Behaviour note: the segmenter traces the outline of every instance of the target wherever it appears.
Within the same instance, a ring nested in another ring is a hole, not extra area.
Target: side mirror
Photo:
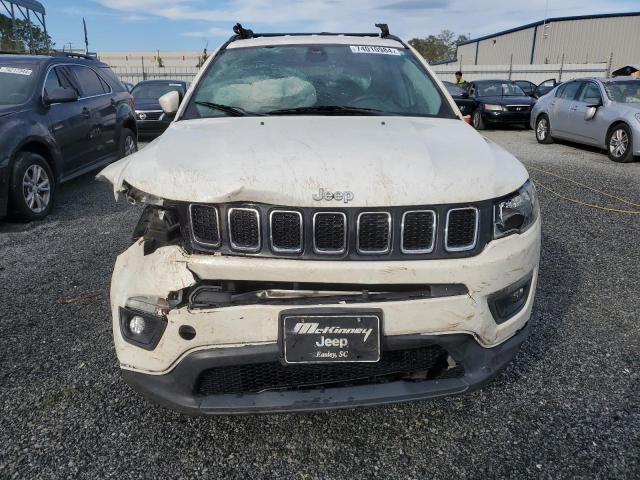
[[[159,98],[159,103],[165,114],[170,115],[175,115],[179,109],[180,101],[180,96],[179,92],[174,90],[165,94]]]
[[[78,97],[77,93],[74,89],[68,88],[58,88],[49,93],[44,96],[43,100],[45,104],[50,105],[58,103],[69,103],[77,101]]]
[[[596,104],[592,105],[588,105],[585,113],[585,117],[584,117],[586,121],[592,120],[595,116],[597,112],[597,110],[600,105],[601,104]]]

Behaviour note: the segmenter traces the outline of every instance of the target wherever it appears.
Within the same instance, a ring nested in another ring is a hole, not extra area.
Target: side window
[[[106,87],[104,81],[100,79],[96,73],[91,68],[79,65],[72,65],[68,67],[74,74],[80,87],[82,97],[87,97],[101,95],[109,91]]]
[[[59,88],[63,88],[63,86],[58,75],[57,68],[52,68],[49,72],[45,81],[44,90],[45,88],[45,94],[47,95],[55,90]]]
[[[577,92],[581,85],[581,82],[569,82],[564,89],[560,96],[564,99],[570,100],[574,100]]]
[[[562,97],[564,91],[567,85],[568,84],[563,84],[565,85],[562,85],[556,90],[555,97]]]
[[[117,76],[109,67],[102,67],[99,69],[99,73],[102,79],[107,81],[109,85],[114,92],[122,92],[126,91],[126,89]]]
[[[582,90],[579,96],[578,100],[585,103],[590,104],[597,104],[601,102],[601,96],[599,88],[596,84],[589,82],[585,86]]]

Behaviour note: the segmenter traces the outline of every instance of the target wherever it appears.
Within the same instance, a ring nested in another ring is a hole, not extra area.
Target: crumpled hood
[[[341,206],[337,200],[313,200],[320,190],[353,192],[353,199],[347,206],[392,206],[471,202],[498,197],[514,191],[528,179],[527,171],[513,156],[484,138],[462,121],[430,118],[358,116],[281,116],[277,117],[241,117],[208,119],[174,122],[164,134],[139,152],[107,167],[97,177],[112,182],[115,193],[122,191],[124,182],[144,192],[170,200],[210,203],[241,201],[304,207]]]

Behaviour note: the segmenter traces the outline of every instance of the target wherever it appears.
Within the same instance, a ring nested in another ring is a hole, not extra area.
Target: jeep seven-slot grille
[[[229,211],[229,236],[232,249],[248,251],[256,251],[260,249],[261,240],[260,235],[260,220],[258,210],[247,208],[231,208]]]
[[[276,252],[301,252],[303,247],[302,228],[302,213],[295,211],[288,211],[276,210],[271,212],[270,217],[271,247]]]
[[[477,230],[478,211],[474,208],[462,208],[458,209],[453,209],[448,211],[447,226],[445,244],[447,250],[451,251],[472,249],[475,245]]]
[[[436,215],[434,211],[424,210],[419,210],[405,212],[403,216],[402,229],[402,252],[413,254],[420,253],[427,253],[433,250],[435,242]]]
[[[461,365],[450,368],[447,362],[448,352],[438,344],[403,350],[384,350],[380,362],[370,363],[300,364],[284,365],[279,362],[271,362],[215,367],[202,372],[196,384],[196,394],[203,395],[238,394],[256,393],[272,390],[299,390],[325,387],[329,388],[382,383],[405,380],[414,381],[463,377],[465,372]]]
[[[387,210],[347,208],[333,211],[308,208],[293,209],[257,204],[206,205],[192,204],[188,209],[192,246],[198,250],[217,250],[224,254],[248,254],[273,257],[329,259],[333,258],[362,259],[421,259],[471,256],[477,254],[488,240],[489,231],[486,227],[481,235],[481,218],[490,218],[492,205],[488,201],[486,205],[453,207],[442,206],[426,207],[395,207]]]
[[[360,253],[384,253],[388,252],[390,248],[391,232],[391,215],[386,212],[364,212],[359,214],[357,228],[357,248]]]
[[[196,241],[203,244],[214,246],[218,246],[220,243],[220,236],[217,209],[214,207],[202,205],[191,205],[190,209],[192,229],[193,235]]]
[[[316,213],[313,220],[313,227],[314,249],[317,253],[341,253],[345,251],[346,247],[346,214],[337,212],[323,212],[321,213]]]

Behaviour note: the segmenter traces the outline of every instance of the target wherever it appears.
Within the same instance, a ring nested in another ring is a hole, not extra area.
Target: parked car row
[[[138,135],[157,135],[164,131],[171,120],[160,108],[158,98],[168,91],[178,91],[181,99],[187,88],[186,82],[169,80],[143,81],[129,89],[107,65],[89,56],[59,53],[49,56],[0,55],[0,219],[11,213],[16,217],[26,220],[42,219],[51,211],[58,185],[90,171],[98,169],[137,150]]]
[[[534,128],[538,143],[552,143],[554,138],[566,140],[606,149],[611,160],[618,162],[630,162],[640,155],[640,140],[633,142],[634,138],[640,139],[640,79],[631,77],[616,77],[611,79],[593,78],[581,78],[558,84],[553,78],[538,85],[522,80],[480,80],[467,83],[462,86],[447,82],[443,82],[464,116],[468,115],[472,125],[479,130],[500,125],[521,125],[527,128]]]
[[[577,79],[559,85],[538,101],[531,112],[530,125],[535,131],[538,142],[544,144],[552,143],[554,139],[562,139],[606,149],[609,157],[613,161],[627,163],[640,156],[640,79],[629,77],[617,77],[609,79],[591,78]]]

